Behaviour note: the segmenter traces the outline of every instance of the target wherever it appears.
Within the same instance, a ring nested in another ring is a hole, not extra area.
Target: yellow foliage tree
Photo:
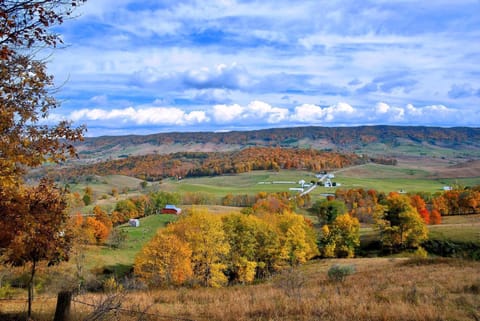
[[[192,251],[186,242],[180,239],[179,237],[172,233],[172,229],[168,228],[159,231],[151,241],[144,246],[135,259],[134,272],[141,280],[152,286],[180,285],[192,278],[193,274],[191,258]]]
[[[274,225],[279,235],[281,247],[281,258],[293,266],[303,263],[319,254],[318,247],[316,243],[317,239],[317,234],[311,225],[308,224],[303,216],[287,211],[282,214],[268,214],[262,216],[266,221]]]
[[[256,254],[258,247],[258,242],[256,237],[257,231],[257,226],[259,223],[259,219],[254,216],[248,216],[240,214],[232,214],[224,217],[223,220],[223,226],[227,240],[230,246],[230,250],[227,257],[229,279],[232,281],[237,281],[243,283],[248,283],[253,281],[255,277],[257,264],[256,259]]]
[[[218,287],[224,285],[228,281],[224,273],[223,273],[227,266],[225,263],[225,258],[229,251],[230,247],[226,239],[221,217],[216,215],[209,214],[207,210],[203,209],[194,209],[175,223],[171,225],[173,233],[178,236],[181,240],[187,243],[192,251],[191,259],[193,272],[193,281],[203,286]]]
[[[330,226],[326,225],[322,228],[322,236],[320,239],[320,245],[322,256],[327,257],[354,257],[355,253],[355,248],[360,245],[359,231],[360,225],[358,219],[353,217],[348,213],[336,217]]]

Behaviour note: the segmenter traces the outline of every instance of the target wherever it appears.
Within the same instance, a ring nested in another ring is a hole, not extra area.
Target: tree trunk
[[[33,297],[34,283],[34,279],[36,268],[36,260],[33,260],[32,262],[31,275],[28,285],[28,307],[27,316],[29,320],[31,317],[31,310]]]
[[[62,291],[58,293],[58,295],[56,309],[54,317],[54,321],[68,321],[70,317],[70,309],[71,305],[72,293],[71,291]]]

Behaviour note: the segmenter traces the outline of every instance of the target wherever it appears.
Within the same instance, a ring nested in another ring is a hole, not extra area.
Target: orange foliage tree
[[[85,222],[85,232],[89,233],[93,238],[97,244],[101,244],[105,242],[109,235],[109,229],[100,221],[92,217],[87,217],[86,221]]]
[[[3,218],[8,216],[9,220],[0,220],[0,228],[3,232],[0,241],[0,248],[4,249],[7,262],[17,265],[31,264],[28,286],[28,313],[31,314],[31,303],[33,296],[33,287],[36,268],[39,261],[46,260],[52,265],[67,259],[71,244],[72,234],[67,225],[68,221],[68,215],[66,211],[66,204],[60,190],[56,189],[52,182],[47,180],[42,180],[38,186],[21,188],[15,193],[14,203],[0,201],[0,210]]]
[[[430,224],[430,214],[426,207],[426,204],[424,200],[418,195],[411,195],[410,197],[410,201],[411,205],[417,209],[417,211],[420,215],[426,224]]]

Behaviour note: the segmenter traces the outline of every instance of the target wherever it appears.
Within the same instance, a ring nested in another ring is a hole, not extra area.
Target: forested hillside
[[[345,154],[334,152],[319,151],[312,149],[301,149],[273,147],[250,147],[238,151],[228,152],[182,152],[162,155],[158,154],[151,154],[140,156],[124,157],[117,159],[86,165],[52,170],[51,175],[58,179],[66,179],[86,175],[98,174],[96,175],[120,174],[135,177],[146,180],[157,180],[166,177],[187,177],[242,173],[257,170],[304,169],[315,172],[340,168],[347,166],[364,163],[366,159],[353,153]]]
[[[97,158],[120,157],[128,155],[143,155],[153,153],[164,154],[185,151],[226,151],[237,150],[250,146],[272,146],[306,148],[351,152],[360,150],[370,154],[381,154],[390,153],[395,154],[409,152],[402,147],[408,146],[425,149],[427,153],[432,150],[445,149],[459,151],[464,151],[468,154],[480,155],[480,128],[468,128],[464,127],[450,128],[410,126],[406,127],[394,126],[329,127],[312,127],[277,128],[261,130],[222,132],[179,132],[163,133],[141,136],[134,135],[122,136],[109,136],[88,138],[77,146],[81,158]]]

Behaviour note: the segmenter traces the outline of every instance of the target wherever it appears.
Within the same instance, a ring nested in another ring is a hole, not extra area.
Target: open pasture
[[[139,320],[139,315],[144,320],[233,320],[400,320],[475,320],[480,318],[478,307],[480,303],[478,271],[480,267],[480,263],[455,259],[363,258],[360,259],[334,259],[313,261],[292,271],[286,271],[262,283],[249,286],[240,285],[221,289],[203,288],[159,289],[112,294],[116,295],[122,309],[115,314],[118,321]],[[76,296],[72,305],[72,321],[85,320],[93,308],[80,302],[96,305],[106,301],[108,294],[88,293]],[[38,321],[52,320],[56,301],[51,297],[38,296],[34,302],[34,319]],[[328,279],[327,272],[333,264],[354,265],[356,272],[343,282],[335,282]],[[0,303],[0,317],[24,310],[24,303],[16,302]],[[145,312],[142,314],[133,313],[128,311]]]
[[[341,185],[336,187],[328,187],[318,186],[312,193],[312,197],[319,197],[323,194],[332,193],[338,188],[354,188],[373,189],[387,193],[394,191],[419,192],[441,192],[444,186],[450,186],[454,185],[467,186],[480,185],[480,176],[454,179],[446,178],[432,177],[432,172],[421,168],[417,169],[408,167],[373,164],[368,164],[332,171],[336,177],[331,180]],[[279,172],[269,171],[255,171],[234,175],[193,178],[187,178],[179,181],[175,180],[166,180],[160,184],[159,188],[166,191],[187,192],[202,192],[221,197],[229,193],[234,194],[255,194],[259,192],[280,192],[289,191],[289,188],[300,188],[299,181],[303,180],[307,183],[317,180],[314,173],[305,171],[281,170]]]

